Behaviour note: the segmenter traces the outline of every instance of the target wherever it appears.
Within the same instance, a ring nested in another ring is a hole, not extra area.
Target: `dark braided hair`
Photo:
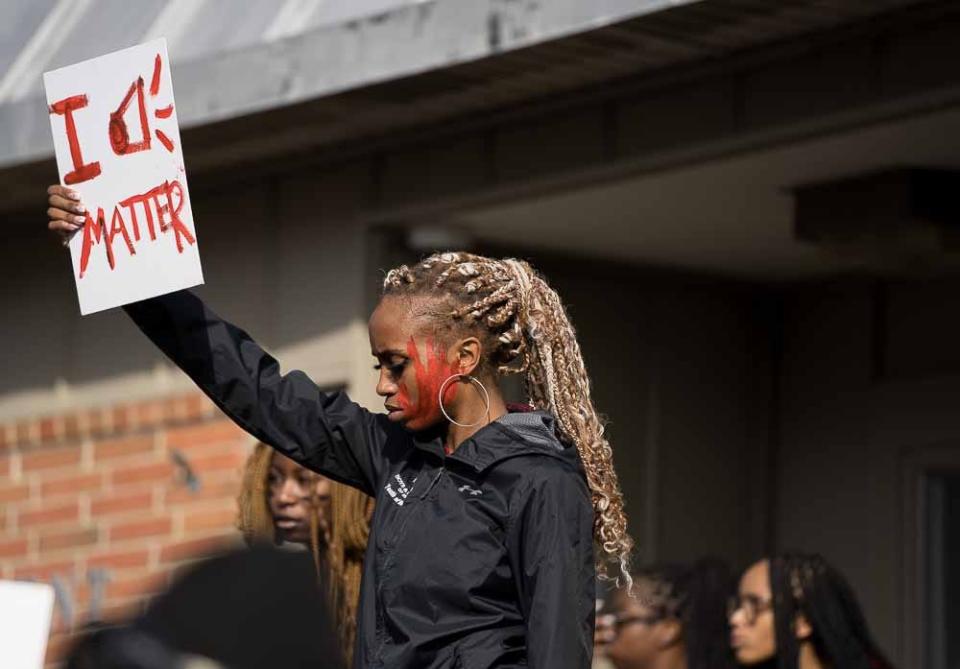
[[[643,568],[633,573],[639,600],[662,618],[678,620],[681,624],[684,648],[688,669],[733,669],[736,665],[730,647],[726,608],[728,598],[737,590],[734,574],[723,561],[712,558],[704,558],[689,566],[683,564],[667,563]]]
[[[841,574],[819,554],[785,553],[770,558],[770,582],[773,599],[777,655],[776,669],[798,669],[799,645],[794,626],[797,615],[803,615],[812,631],[810,640],[817,656],[825,665],[837,669],[892,669],[870,634],[866,621],[853,590]]]
[[[724,561],[714,558],[705,558],[695,562],[691,570],[689,588],[689,600],[683,620],[688,669],[734,669],[736,663],[730,644],[730,633],[726,609],[729,598],[736,592],[737,584],[735,575]]]

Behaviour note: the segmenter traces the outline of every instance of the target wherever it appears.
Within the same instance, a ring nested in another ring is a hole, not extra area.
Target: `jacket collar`
[[[554,416],[542,411],[519,413],[510,413],[483,427],[462,443],[453,454],[445,455],[443,447],[443,435],[440,429],[416,433],[412,437],[415,447],[431,455],[468,466],[479,473],[503,460],[522,455],[543,455],[567,459],[576,454],[576,449],[563,445],[557,436]]]

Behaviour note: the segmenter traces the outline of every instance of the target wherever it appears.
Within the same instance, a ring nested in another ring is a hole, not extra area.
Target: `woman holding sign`
[[[127,306],[127,312],[144,333],[240,426],[297,462],[378,498],[365,562],[354,666],[422,669],[448,667],[485,668],[588,669],[592,656],[595,573],[626,576],[630,539],[610,446],[590,397],[590,386],[575,333],[557,294],[525,261],[493,259],[464,253],[443,253],[387,273],[381,299],[369,320],[370,343],[380,375],[376,390],[384,399],[386,415],[367,412],[342,393],[324,393],[299,370],[281,374],[278,363],[240,329],[224,321],[192,294],[181,291]],[[50,229],[69,235],[75,202],[68,190],[55,185],[50,192]],[[498,385],[504,374],[522,374],[533,407],[508,407]]]

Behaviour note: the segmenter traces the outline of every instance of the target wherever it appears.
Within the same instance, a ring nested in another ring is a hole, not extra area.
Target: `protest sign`
[[[203,283],[202,271],[188,192],[165,39],[159,39],[43,74],[61,183],[78,192],[87,208],[85,223],[69,242],[81,313],[88,314]]]
[[[0,581],[0,649],[2,649],[2,666],[6,669],[42,669],[54,603],[54,589],[48,584],[8,581]]]

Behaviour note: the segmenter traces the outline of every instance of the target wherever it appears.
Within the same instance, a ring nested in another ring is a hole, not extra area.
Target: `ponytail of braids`
[[[439,328],[463,332],[481,332],[489,365],[499,374],[521,374],[531,405],[555,415],[561,439],[577,447],[585,471],[594,510],[594,537],[602,553],[597,565],[599,576],[629,583],[629,558],[633,543],[628,533],[623,498],[613,464],[612,449],[604,434],[604,425],[593,404],[589,379],[575,331],[558,295],[528,263],[513,259],[498,260],[465,253],[444,253],[431,256],[412,267],[402,266],[388,272],[384,281],[384,295],[432,296],[439,303],[430,311]],[[611,578],[608,568],[609,563],[617,564],[617,574]]]

